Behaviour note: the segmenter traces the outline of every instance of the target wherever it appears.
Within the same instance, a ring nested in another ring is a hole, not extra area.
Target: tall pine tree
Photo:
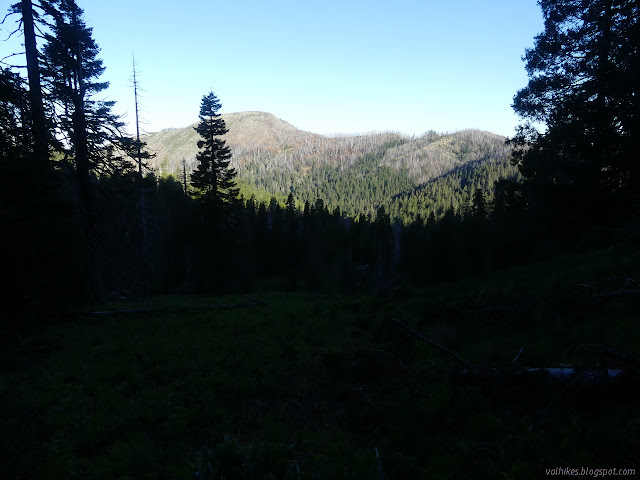
[[[111,110],[115,102],[94,99],[95,95],[108,88],[108,82],[102,82],[98,80],[105,68],[98,56],[99,48],[92,37],[92,29],[87,27],[83,19],[83,10],[72,0],[58,0],[46,9],[54,20],[49,34],[44,35],[47,41],[43,53],[45,61],[42,69],[45,84],[48,88],[54,101],[57,105],[58,127],[67,140],[75,165],[79,198],[86,215],[88,215],[86,227],[90,229],[92,209],[90,190],[90,172],[111,173],[127,167],[119,158],[114,156],[114,144],[120,137],[120,128],[124,125]]]
[[[218,112],[221,107],[220,102],[212,91],[202,98],[198,124],[195,129],[201,138],[197,144],[200,150],[196,157],[199,164],[190,176],[192,187],[201,207],[200,224],[198,233],[195,239],[199,265],[194,272],[193,285],[197,291],[211,290],[220,291],[227,289],[234,266],[235,255],[227,249],[235,240],[229,227],[236,223],[237,206],[239,189],[235,185],[236,170],[229,167],[232,152],[221,137],[228,132],[224,121]],[[227,255],[220,255],[224,249]]]
[[[202,139],[198,141],[198,148],[202,150],[197,155],[198,164],[195,171],[191,175],[191,184],[197,195],[206,207],[215,213],[214,217],[222,214],[225,208],[237,201],[239,190],[236,186],[234,178],[238,175],[234,168],[229,167],[230,160],[232,155],[230,149],[221,137],[228,132],[224,121],[218,112],[221,107],[221,103],[214,93],[210,92],[202,98],[199,117],[200,122],[195,129]]]
[[[98,230],[98,199],[94,191],[96,176],[120,176],[134,170],[133,163],[120,154],[123,148],[121,129],[124,125],[112,111],[114,103],[97,97],[108,87],[108,82],[99,81],[105,69],[102,60],[98,58],[99,48],[92,36],[92,29],[85,24],[82,10],[74,0],[48,0],[39,3],[47,18],[51,19],[45,34],[45,42],[42,52],[42,83],[54,108],[56,132],[62,139],[65,157],[74,163],[77,197],[81,211],[82,225],[88,245],[88,269],[93,295],[99,299],[102,295],[103,284],[100,269],[100,256],[97,250],[106,243],[101,239]]]

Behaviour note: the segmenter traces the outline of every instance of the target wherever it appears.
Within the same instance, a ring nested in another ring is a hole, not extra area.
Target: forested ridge
[[[510,162],[511,148],[505,144],[506,138],[474,129],[448,134],[427,133],[418,137],[408,137],[392,132],[329,137],[301,131],[263,111],[221,115],[230,128],[225,137],[234,153],[231,164],[237,169],[241,193],[247,198],[254,194],[258,199],[268,201],[272,195],[283,203],[290,192],[300,204],[322,198],[330,209],[339,207],[344,215],[357,218],[361,213],[374,216],[377,209],[383,205],[396,218],[408,224],[419,214],[426,219],[433,210],[435,218],[440,218],[447,209],[468,206],[475,191],[480,188],[492,199],[494,182],[501,178],[516,178],[518,171]],[[192,127],[155,132],[144,136],[148,149],[157,156],[151,162],[160,176],[182,177],[184,168],[188,174],[195,166],[195,139]]]
[[[0,200],[3,262],[0,392],[7,401],[1,448],[11,460],[6,468],[9,478],[310,478],[537,478],[562,463],[620,468],[635,476],[640,433],[637,407],[640,365],[636,343],[640,272],[640,162],[640,6],[633,0],[539,0],[546,25],[523,58],[530,82],[514,95],[513,108],[523,121],[509,140],[477,129],[408,137],[392,132],[328,137],[307,132],[262,111],[221,114],[222,100],[213,91],[203,92],[196,125],[141,136],[138,121],[128,127],[107,99],[99,48],[76,0],[22,0],[10,7],[6,19],[24,39],[24,68],[3,61],[0,72]],[[138,83],[133,63],[136,110]]]
[[[409,282],[432,282],[480,273],[502,265],[525,263],[575,248],[603,245],[635,230],[638,183],[632,143],[639,122],[633,108],[636,64],[610,58],[601,67],[618,72],[613,77],[569,57],[566,80],[539,74],[549,68],[539,58],[564,58],[565,53],[541,34],[537,51],[541,57],[527,53],[531,84],[515,96],[514,107],[526,121],[512,140],[478,130],[441,134],[433,132],[410,138],[392,132],[329,137],[302,131],[263,111],[219,115],[222,103],[212,92],[212,110],[194,126],[135,137],[127,134],[123,121],[111,112],[113,105],[99,96],[109,85],[99,79],[104,69],[90,28],[83,23],[82,10],[71,0],[16,3],[11,11],[23,28],[28,76],[24,77],[7,67],[2,69],[2,157],[3,201],[8,220],[7,249],[20,251],[7,266],[15,278],[9,298],[23,312],[49,307],[47,301],[75,304],[101,300],[110,295],[145,296],[155,292],[245,291],[270,284],[286,289],[331,288],[347,292],[368,291]],[[555,80],[569,84],[579,77],[574,98],[565,91],[550,104],[544,92],[556,88]],[[53,273],[64,280],[49,288],[31,288],[31,278],[50,278]],[[599,44],[568,35],[567,40],[598,55]],[[29,178],[39,197],[20,187],[14,178]],[[34,21],[44,33],[37,48],[30,26]],[[548,122],[547,133],[538,133],[529,121]],[[38,242],[42,231],[52,233],[43,246]],[[75,293],[59,295],[66,281]],[[553,15],[548,18],[549,28],[559,28]],[[62,259],[55,269],[49,268],[53,258]],[[569,19],[576,11],[560,9]],[[621,8],[618,16],[636,15]],[[211,137],[203,140],[205,122]],[[203,147],[211,149],[206,165]],[[34,272],[26,273],[24,264],[31,264]],[[42,294],[50,300],[34,301]]]
[[[145,295],[155,291],[199,291],[214,282],[227,291],[287,276],[290,288],[323,285],[315,271],[314,258],[331,258],[327,284],[352,289],[349,278],[365,264],[375,273],[376,285],[406,281],[402,258],[430,282],[498,264],[527,261],[579,245],[597,244],[613,232],[633,232],[637,211],[637,164],[632,146],[638,130],[635,51],[627,46],[634,43],[636,7],[626,2],[606,7],[607,23],[601,23],[572,2],[541,4],[548,17],[546,30],[525,58],[531,82],[514,97],[514,108],[525,121],[511,140],[477,130],[440,134],[432,132],[411,139],[393,132],[329,137],[302,131],[266,112],[247,112],[219,115],[220,100],[216,97],[208,117],[214,137],[202,140],[203,117],[196,126],[143,136],[126,134],[125,123],[111,111],[114,103],[100,97],[109,84],[99,81],[104,68],[90,27],[84,24],[82,9],[72,0],[45,0],[15,4],[6,19],[18,18],[18,31],[25,37],[26,76],[2,67],[2,160],[5,206],[15,237],[5,241],[29,245],[36,237],[38,223],[46,218],[61,236],[74,238],[78,245],[60,239],[67,279],[89,290],[66,298],[99,300],[113,291],[134,291]],[[228,254],[215,266],[216,274],[206,274],[211,266],[200,257],[211,241]],[[13,178],[28,177],[47,201],[36,202]],[[19,303],[30,297],[28,283],[15,282],[13,300]],[[212,147],[210,164],[203,164],[203,146]],[[437,270],[426,259],[432,255],[441,261]],[[546,123],[547,131],[537,131],[533,122]],[[65,204],[45,215],[47,206]]]

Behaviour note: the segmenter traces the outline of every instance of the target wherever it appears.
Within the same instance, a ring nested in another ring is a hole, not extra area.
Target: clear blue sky
[[[536,0],[398,0],[392,1],[326,0],[322,2],[230,0],[181,0],[177,1],[123,0],[98,1],[77,0],[100,48],[106,71],[102,78],[110,82],[108,98],[117,101],[117,112],[126,114],[130,123],[134,117],[131,66],[133,52],[138,66],[146,131],[185,126],[196,121],[201,97],[212,89],[222,102],[222,113],[250,110],[267,111],[301,129],[326,134],[391,130],[418,135],[428,130],[444,131],[477,128],[511,136],[518,121],[510,107],[514,94],[528,82],[521,57],[544,26]]]

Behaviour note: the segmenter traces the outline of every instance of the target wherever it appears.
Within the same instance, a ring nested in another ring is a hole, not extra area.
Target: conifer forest
[[[0,190],[2,273],[0,390],[4,407],[0,420],[4,479],[312,479],[543,478],[557,468],[577,469],[579,478],[640,476],[640,157],[640,6],[636,0],[539,0],[545,27],[522,57],[529,80],[512,98],[521,123],[512,139],[476,130],[408,137],[394,133],[328,137],[304,132],[263,113],[220,114],[224,98],[203,91],[196,124],[186,129],[142,135],[136,119],[128,126],[102,94],[108,90],[98,44],[77,0],[22,0],[9,8],[4,19],[23,40],[22,56],[25,66],[0,62]],[[261,129],[284,139],[277,145],[258,138],[249,121],[263,122]],[[167,156],[180,132],[180,151]]]

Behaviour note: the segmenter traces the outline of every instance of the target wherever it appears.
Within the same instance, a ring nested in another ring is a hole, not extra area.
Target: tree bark
[[[37,162],[45,165],[48,159],[48,137],[42,92],[40,77],[40,73],[33,15],[33,8],[31,0],[21,0],[22,14],[22,18],[24,27],[25,49],[27,68],[29,87],[29,92],[34,140],[34,156]]]

